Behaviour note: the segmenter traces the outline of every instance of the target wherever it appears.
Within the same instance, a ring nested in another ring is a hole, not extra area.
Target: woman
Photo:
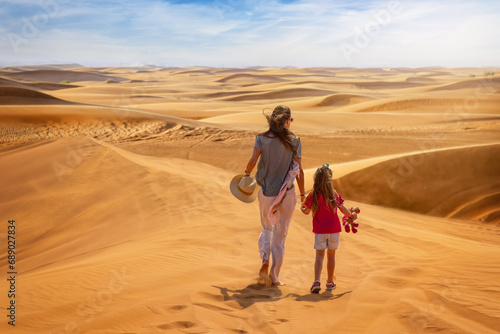
[[[298,164],[299,171],[297,180],[301,196],[301,203],[304,199],[304,175],[301,163],[301,145],[300,138],[296,137],[289,129],[293,120],[290,109],[282,104],[275,108],[270,116],[266,115],[269,127],[266,132],[257,135],[252,154],[244,173],[249,176],[260,157],[257,169],[256,179],[261,188],[258,194],[261,222],[263,229],[259,238],[259,250],[262,261],[262,265],[259,275],[266,280],[271,279],[272,284],[278,286],[285,285],[279,279],[280,270],[283,262],[286,236],[296,204],[296,194],[293,185],[287,189],[285,194],[279,205],[279,222],[273,226],[268,218],[268,213],[273,202],[278,195],[294,159]],[[272,265],[268,275],[270,257],[272,257]]]

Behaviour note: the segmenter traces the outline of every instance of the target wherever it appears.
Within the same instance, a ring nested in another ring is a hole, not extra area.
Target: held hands
[[[301,195],[301,208],[300,208],[302,212],[303,213],[307,215],[309,214],[311,210],[304,205],[305,199],[305,194],[301,194],[300,197]]]

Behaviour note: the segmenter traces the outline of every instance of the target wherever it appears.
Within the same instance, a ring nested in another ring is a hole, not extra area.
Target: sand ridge
[[[481,77],[483,69],[410,68],[232,68],[85,68],[77,64],[3,68],[0,75],[0,208],[4,222],[1,237],[6,239],[6,219],[16,219],[18,238],[19,315],[15,331],[19,333],[309,333],[497,333],[500,323],[498,270],[500,233],[499,178],[500,128],[498,76]],[[312,188],[312,173],[326,161],[333,168],[336,187],[350,206],[361,206],[359,233],[342,233],[336,266],[337,290],[310,295],[314,258],[311,218],[296,209],[287,239],[285,261],[280,278],[288,285],[268,288],[257,284],[259,263],[257,244],[260,227],[257,201],[247,205],[235,199],[228,190],[230,179],[245,169],[256,135],[266,129],[264,114],[280,103],[291,106],[294,119],[291,130],[301,137],[307,190]],[[0,265],[5,269],[8,258],[2,251]],[[2,321],[0,332],[10,332],[11,327]],[[1,294],[2,305],[8,302],[6,294]]]

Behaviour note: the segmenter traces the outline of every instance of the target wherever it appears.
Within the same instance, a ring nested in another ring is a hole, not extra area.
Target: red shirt
[[[344,201],[339,193],[336,196],[337,206],[333,209],[327,206],[322,194],[323,193],[319,193],[318,198],[319,210],[313,216],[313,232],[316,234],[324,234],[337,233],[342,231],[340,220],[337,214],[337,207],[341,206]],[[310,193],[304,202],[304,206],[311,210],[312,207],[312,193]]]

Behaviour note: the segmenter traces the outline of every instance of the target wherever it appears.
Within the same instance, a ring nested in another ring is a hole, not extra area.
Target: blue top
[[[294,136],[293,141],[296,148],[297,154],[295,157],[293,156],[293,152],[289,149],[276,137],[271,138],[259,135],[256,138],[254,146],[261,150],[261,154],[256,175],[257,183],[261,186],[264,196],[270,197],[277,196],[283,183],[288,171],[293,158],[297,157],[301,159],[301,143],[300,138]]]

